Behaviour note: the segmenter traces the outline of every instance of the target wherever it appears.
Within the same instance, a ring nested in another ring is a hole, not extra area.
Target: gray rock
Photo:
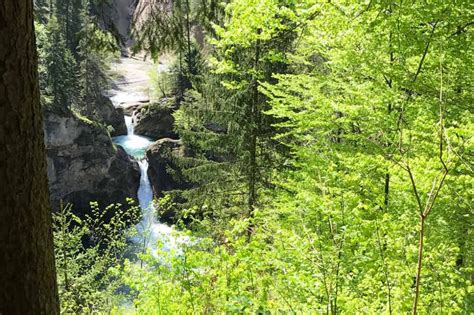
[[[148,102],[137,102],[135,103],[122,105],[124,106],[122,107],[125,115],[130,116],[132,116],[135,111],[141,106],[146,103],[150,103]]]
[[[60,114],[45,110],[44,116],[44,124],[51,206],[56,210],[60,208],[60,202],[73,204],[75,213],[80,215],[90,211],[89,203],[96,200],[102,209],[113,203],[120,203],[125,204],[127,198],[137,199],[137,192],[139,184],[140,174],[138,163],[128,156],[122,148],[114,146],[106,129],[101,125],[72,113]]]
[[[135,126],[134,130],[135,134],[149,137],[154,139],[167,138],[176,138],[177,136],[173,129],[174,127],[174,120],[173,113],[175,109],[175,102],[174,98],[163,98],[159,103],[145,104],[138,106],[134,112],[132,118]]]
[[[126,47],[129,47],[132,43],[130,36],[130,31],[132,20],[136,5],[139,2],[136,0],[113,0],[109,1],[104,1],[99,4],[97,15],[101,18],[100,23],[103,28],[108,30],[118,38],[124,53],[126,53]]]
[[[190,187],[190,185],[186,180],[181,171],[179,163],[179,159],[187,156],[187,152],[181,140],[176,140],[168,138],[164,138],[153,143],[146,151],[146,157],[149,164],[148,173],[155,195],[160,196],[166,191],[181,189],[186,189]]]
[[[164,196],[166,192],[178,193],[173,195],[173,202],[178,203],[184,201],[179,197],[179,191],[188,189],[192,187],[191,183],[187,181],[182,172],[179,161],[181,158],[188,157],[188,153],[185,147],[180,140],[176,140],[168,138],[164,138],[157,141],[150,146],[146,152],[146,156],[149,165],[148,170],[148,174],[154,193],[155,197],[160,197]],[[171,207],[160,213],[160,220],[171,223],[175,222],[175,215],[180,207]]]
[[[103,96],[97,104],[93,117],[98,121],[102,123],[107,126],[111,126],[109,129],[111,136],[127,135],[127,129],[124,118],[124,111],[122,107],[115,108],[111,100],[107,97]]]

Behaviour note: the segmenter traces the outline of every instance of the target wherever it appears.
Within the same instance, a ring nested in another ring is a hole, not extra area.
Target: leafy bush
[[[137,218],[132,215],[137,212],[137,207],[130,204],[127,210],[120,204],[111,205],[105,209],[101,210],[96,203],[91,203],[91,213],[82,220],[71,212],[72,208],[69,204],[53,215],[55,252],[59,292],[62,313],[84,314],[109,312],[120,299],[118,292],[122,285],[121,278],[117,276],[116,270],[121,270],[121,265],[129,247],[128,240],[135,233],[134,228],[130,228],[131,224],[135,222]]]

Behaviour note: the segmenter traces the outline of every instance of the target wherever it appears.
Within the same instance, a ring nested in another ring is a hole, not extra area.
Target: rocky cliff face
[[[132,19],[138,0],[114,0],[110,1],[105,1],[100,4],[97,9],[99,11],[98,14],[101,18],[102,26],[114,34],[118,38],[123,49],[123,53],[126,54],[126,48],[131,46],[133,43],[130,37],[130,31]]]
[[[150,146],[145,153],[149,164],[148,173],[155,197],[161,197],[167,192],[173,191],[178,193],[173,196],[173,202],[177,204],[185,201],[180,197],[179,191],[189,189],[192,185],[185,177],[182,173],[181,167],[179,163],[179,159],[188,156],[188,152],[180,140],[176,140],[168,138],[164,138],[157,141]],[[176,216],[179,211],[180,206],[173,206],[160,213],[160,219],[165,222],[174,223],[176,219]]]
[[[44,117],[45,143],[47,155],[50,196],[53,209],[58,209],[61,201],[65,203],[73,203],[74,211],[79,214],[87,213],[90,209],[89,202],[94,201],[99,202],[99,206],[103,208],[112,203],[125,203],[128,197],[137,199],[137,192],[139,184],[140,173],[138,163],[130,158],[121,147],[114,146],[106,129],[98,124],[72,113],[60,114],[45,110]]]

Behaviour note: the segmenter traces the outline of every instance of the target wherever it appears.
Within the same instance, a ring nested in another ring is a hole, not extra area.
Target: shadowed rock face
[[[71,113],[59,114],[46,111],[44,117],[45,142],[47,155],[50,196],[52,206],[54,210],[58,209],[62,200],[64,204],[71,202],[74,206],[74,211],[80,215],[86,213],[90,210],[89,202],[97,201],[102,209],[112,203],[120,203],[125,204],[126,198],[130,197],[136,200],[140,174],[138,163],[129,157],[121,147],[113,145],[107,130],[98,124],[79,117]]]
[[[125,122],[124,115],[124,111],[122,107],[115,108],[110,98],[103,96],[95,109],[95,115],[96,120],[102,123],[107,126],[111,126],[112,128],[110,131],[111,136],[127,135],[127,128]]]
[[[98,9],[100,14],[98,14],[102,19],[103,27],[113,33],[120,41],[124,53],[126,53],[126,47],[130,47],[133,43],[130,38],[130,33],[131,23],[138,0],[113,0],[111,1],[105,1],[100,3]]]
[[[180,189],[186,189],[190,187],[190,185],[185,179],[181,172],[181,168],[178,164],[177,159],[187,156],[185,148],[181,141],[168,138],[164,138],[157,141],[148,148],[146,152],[146,157],[149,164],[148,173],[155,195],[160,196],[163,192]]]
[[[176,140],[168,138],[164,138],[157,141],[150,146],[146,152],[146,156],[149,165],[148,170],[148,174],[153,190],[155,197],[162,197],[166,192],[180,190],[185,190],[191,188],[192,184],[188,182],[182,173],[178,160],[189,155],[181,140]],[[159,214],[162,221],[171,223],[175,222],[175,217],[178,210],[176,207],[172,207]],[[174,202],[182,202],[181,198],[175,196]]]

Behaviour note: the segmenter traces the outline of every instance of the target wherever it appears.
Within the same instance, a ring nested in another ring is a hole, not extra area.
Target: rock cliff
[[[133,43],[130,37],[131,25],[132,20],[138,0],[113,0],[109,1],[103,1],[98,4],[97,13],[101,17],[102,27],[110,31],[119,41],[122,48],[122,53],[127,55],[127,47],[130,47]]]
[[[124,116],[124,112],[123,108],[114,106],[111,99],[105,96],[102,96],[95,106],[94,111],[90,116],[96,121],[101,123],[105,125],[109,131],[112,136],[127,135],[127,128],[125,122]]]
[[[184,177],[180,164],[180,159],[188,156],[188,152],[180,140],[174,140],[169,138],[165,138],[157,141],[150,146],[146,152],[146,157],[149,163],[148,174],[153,190],[155,197],[161,197],[167,192],[174,192],[173,202],[178,204],[184,201],[180,196],[180,190],[185,190],[191,188],[192,184]],[[160,213],[161,220],[165,222],[175,222],[177,212],[179,211],[179,206],[173,206]]]
[[[71,112],[60,114],[46,110],[44,116],[45,143],[47,155],[50,198],[53,209],[58,209],[61,201],[65,203],[73,203],[74,211],[79,214],[87,213],[89,209],[89,202],[94,201],[99,202],[99,206],[103,208],[112,203],[125,203],[128,197],[136,199],[140,176],[139,166],[136,161],[130,158],[121,147],[113,145],[108,132],[103,126]]]

